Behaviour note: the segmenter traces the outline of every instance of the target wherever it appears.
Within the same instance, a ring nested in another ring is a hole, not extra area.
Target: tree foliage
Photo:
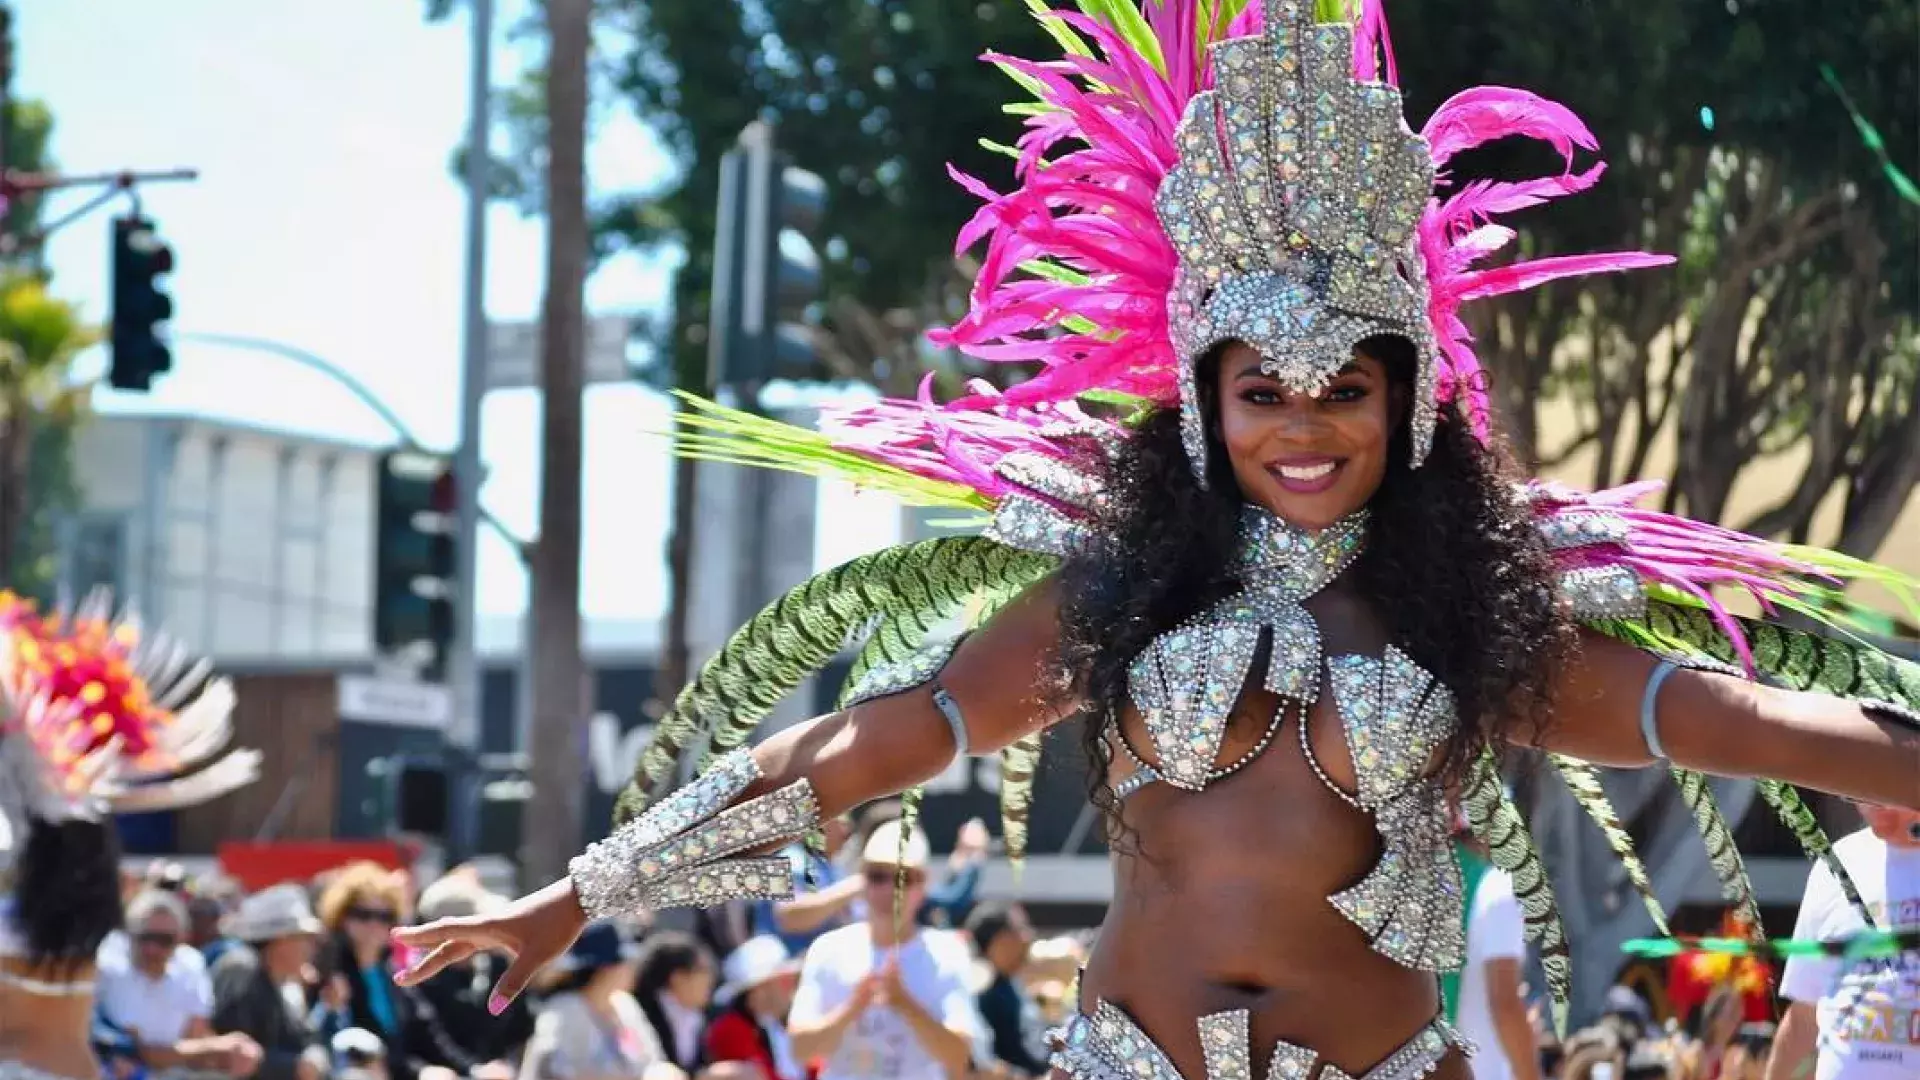
[[[1616,0],[1544,5],[1520,0],[1391,5],[1413,115],[1425,115],[1447,92],[1479,81],[1525,86],[1570,105],[1592,125],[1613,168],[1597,189],[1528,220],[1525,241],[1534,252],[1633,247],[1677,253],[1678,267],[1544,290],[1482,307],[1477,326],[1503,411],[1522,448],[1548,465],[1588,446],[1597,450],[1592,482],[1599,486],[1642,474],[1663,431],[1678,440],[1668,501],[1696,516],[1718,521],[1743,470],[1790,452],[1806,457],[1797,482],[1778,504],[1737,526],[1803,536],[1817,504],[1838,484],[1846,499],[1839,547],[1862,554],[1878,548],[1920,478],[1920,370],[1914,340],[1920,313],[1920,215],[1885,175],[1835,86],[1875,125],[1892,162],[1911,173],[1920,159],[1920,77],[1910,59],[1920,38],[1920,14],[1905,0],[1843,0],[1818,6],[1771,0],[1649,6]],[[1578,404],[1575,431],[1540,431],[1542,405],[1559,395]],[[1462,171],[1503,170],[1525,151],[1498,145],[1461,164]]]
[[[29,193],[8,203],[0,217],[0,581],[19,593],[50,600],[56,583],[59,525],[78,507],[80,494],[72,469],[72,446],[77,426],[85,416],[90,388],[72,383],[73,358],[96,341],[99,335],[75,307],[51,295],[45,273],[32,268],[40,252],[31,242],[40,223],[41,198]],[[24,172],[50,171],[55,167],[49,151],[54,122],[46,103],[0,91],[0,142],[6,167]],[[13,56],[14,41],[0,41],[0,58]],[[0,18],[10,37],[12,19]],[[0,78],[10,83],[11,69],[3,69]]]
[[[1414,123],[1455,90],[1482,83],[1525,86],[1571,106],[1589,122],[1613,168],[1597,189],[1522,222],[1529,254],[1634,247],[1680,254],[1675,269],[1584,281],[1484,304],[1475,320],[1500,406],[1522,451],[1547,466],[1592,449],[1596,487],[1645,473],[1661,437],[1677,438],[1669,503],[1697,516],[1719,520],[1744,469],[1786,454],[1806,462],[1781,503],[1740,524],[1773,534],[1803,535],[1816,506],[1836,485],[1846,496],[1841,547],[1872,552],[1920,479],[1920,385],[1914,342],[1920,322],[1920,212],[1889,182],[1836,86],[1872,125],[1896,167],[1920,173],[1920,71],[1909,61],[1920,36],[1920,10],[1904,0],[1757,0],[1661,5],[1606,0],[1547,5],[1528,0],[1387,0]],[[943,174],[949,162],[999,185],[1010,167],[977,139],[1013,140],[1019,120],[1000,111],[1012,95],[1003,75],[977,58],[986,49],[1043,57],[1053,48],[1018,0],[719,0],[695,5],[599,0],[599,83],[657,131],[680,167],[666,187],[599,206],[596,250],[683,248],[670,318],[659,334],[679,386],[703,385],[705,308],[718,161],[742,126],[759,117],[777,122],[782,148],[830,181],[825,356],[836,374],[903,390],[926,362],[918,332],[955,312],[968,268],[952,258],[951,237],[974,206]],[[1500,144],[1461,159],[1455,171],[1476,176],[1538,169],[1537,148]],[[506,115],[537,116],[537,85],[506,94]],[[1574,430],[1540,430],[1552,401],[1574,403]],[[501,171],[521,174],[536,138],[520,137]]]

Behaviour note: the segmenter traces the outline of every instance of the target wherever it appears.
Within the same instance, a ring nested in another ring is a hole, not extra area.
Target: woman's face
[[[715,985],[715,974],[713,966],[703,960],[692,967],[684,969],[668,976],[666,990],[684,1005],[693,1009],[704,1009],[711,1000]]]
[[[1404,394],[1389,378],[1385,365],[1359,351],[1317,397],[1289,390],[1278,380],[1260,372],[1261,354],[1237,340],[1221,349],[1217,371],[1219,431],[1243,497],[1298,527],[1315,531],[1328,527],[1367,504],[1385,475],[1392,432],[1405,416]]]
[[[390,934],[398,919],[398,913],[389,898],[370,892],[357,895],[344,916],[343,927],[357,951],[372,952],[378,951],[386,946]]]

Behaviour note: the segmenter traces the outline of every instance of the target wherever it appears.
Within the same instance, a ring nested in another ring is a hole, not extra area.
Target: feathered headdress
[[[990,57],[1037,97],[1015,154],[1018,187],[1004,195],[955,172],[986,203],[959,236],[960,250],[989,241],[967,316],[934,338],[984,360],[1040,362],[1042,374],[1007,391],[1006,404],[1067,401],[1090,390],[1116,391],[1182,406],[1188,452],[1204,484],[1204,450],[1193,367],[1213,346],[1236,339],[1260,349],[1266,372],[1302,392],[1316,392],[1350,360],[1354,344],[1379,333],[1408,338],[1419,355],[1411,438],[1416,466],[1428,452],[1438,404],[1458,400],[1478,435],[1486,435],[1486,398],[1460,305],[1568,276],[1661,265],[1670,258],[1639,253],[1594,254],[1480,267],[1515,236],[1493,219],[1593,185],[1603,167],[1573,172],[1575,150],[1597,148],[1592,134],[1568,109],[1523,90],[1481,86],[1442,104],[1417,136],[1406,125],[1380,0],[1362,0],[1358,22],[1315,22],[1311,0],[1149,0],[1144,12],[1125,2],[1081,3],[1101,17],[1036,9],[1067,55],[1046,63]],[[1546,140],[1566,162],[1563,174],[1524,182],[1450,183],[1443,169],[1461,151],[1511,135]],[[1435,198],[1435,181],[1454,190]]]
[[[132,615],[115,616],[106,594],[98,594],[74,611],[45,614],[12,593],[0,592],[0,867],[7,864],[31,817],[45,821],[96,820],[111,814],[169,809],[205,801],[240,787],[258,777],[259,752],[239,749],[206,764],[230,739],[234,694],[226,679],[208,679],[210,665],[161,635],[144,633]]]

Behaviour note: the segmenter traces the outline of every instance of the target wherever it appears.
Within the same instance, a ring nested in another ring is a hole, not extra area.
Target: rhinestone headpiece
[[[1436,376],[1424,268],[1413,238],[1433,189],[1434,167],[1427,143],[1405,124],[1400,93],[1385,83],[1358,81],[1353,74],[1354,31],[1347,23],[1317,24],[1301,0],[1265,0],[1263,32],[1210,46],[1217,84],[1190,99],[1177,130],[1180,161],[1158,190],[1154,206],[1180,258],[1168,304],[1170,329],[1178,357],[1184,443],[1198,478],[1206,484],[1204,422],[1197,397],[1195,363],[1213,347],[1232,338],[1251,344],[1265,359],[1261,370],[1301,393],[1318,392],[1351,359],[1353,346],[1367,337],[1389,333],[1410,339],[1418,354],[1416,402],[1411,420],[1414,465],[1425,459],[1435,423]]]

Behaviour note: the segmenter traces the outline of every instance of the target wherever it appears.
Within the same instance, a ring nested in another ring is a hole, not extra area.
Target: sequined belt
[[[1048,1034],[1053,1050],[1049,1064],[1075,1080],[1185,1080],[1162,1049],[1120,1009],[1102,1000],[1091,1017],[1077,1011],[1067,1023]],[[1443,1020],[1436,1018],[1388,1057],[1356,1078],[1328,1062],[1319,1080],[1420,1080],[1434,1072],[1452,1049],[1471,1056],[1474,1045]],[[1203,1080],[1253,1080],[1248,1011],[1243,1009],[1208,1015],[1197,1021],[1207,1067]],[[1275,1049],[1267,1069],[1268,1080],[1307,1080],[1320,1058],[1311,1050],[1281,1041]]]

